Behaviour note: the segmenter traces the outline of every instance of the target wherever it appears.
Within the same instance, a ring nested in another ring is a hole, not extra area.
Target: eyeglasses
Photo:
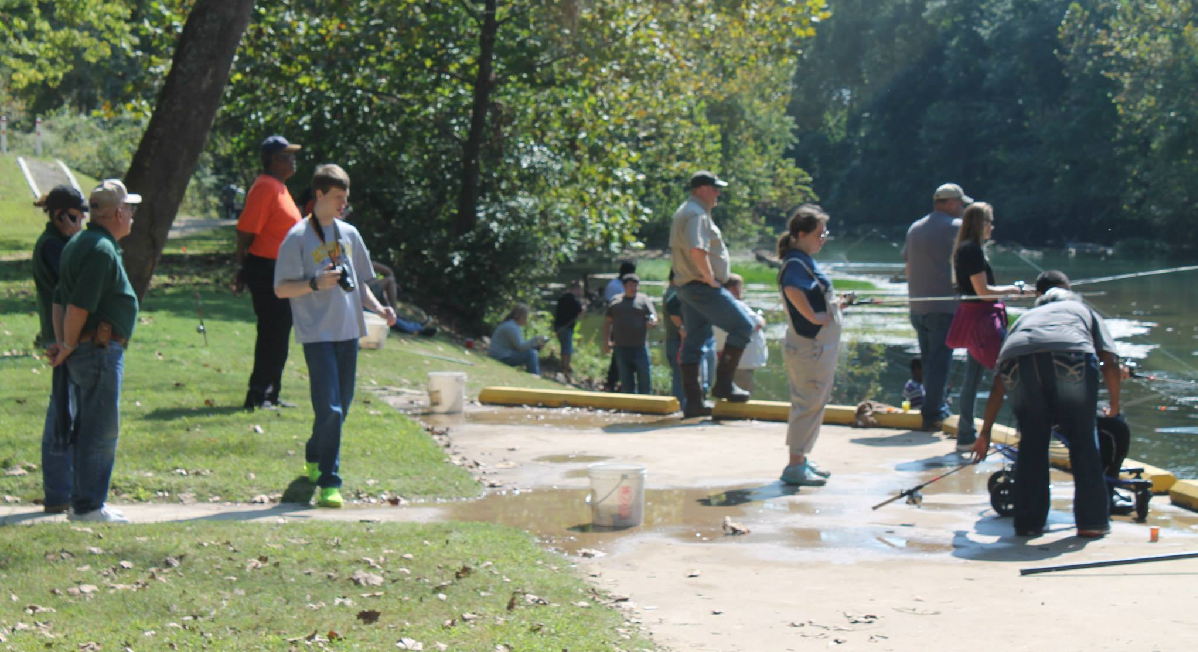
[[[820,240],[824,240],[828,239],[830,235],[830,231],[826,230],[820,234]]]

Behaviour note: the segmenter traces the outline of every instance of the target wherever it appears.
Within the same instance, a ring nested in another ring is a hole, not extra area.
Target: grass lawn
[[[569,561],[538,549],[529,536],[511,528],[481,524],[397,524],[188,522],[180,524],[78,528],[63,523],[11,528],[0,540],[0,583],[5,589],[0,605],[0,642],[16,650],[191,650],[232,651],[409,649],[479,651],[633,650],[651,648],[608,603],[568,570]]]
[[[32,206],[34,197],[17,163],[17,154],[11,152],[0,156],[0,215],[3,215],[4,233],[0,237],[0,258],[29,254],[36,239],[42,233],[46,221],[45,214],[39,209]],[[96,180],[76,172],[76,178],[85,194],[97,184]]]

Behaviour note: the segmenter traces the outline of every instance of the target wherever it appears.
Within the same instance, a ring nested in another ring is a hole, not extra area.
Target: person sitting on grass
[[[380,303],[366,284],[372,269],[369,253],[357,229],[338,218],[347,205],[350,181],[346,172],[335,164],[317,166],[312,182],[315,201],[312,214],[293,227],[283,239],[275,268],[274,287],[278,298],[290,300],[297,342],[302,344],[307,365],[315,417],[310,438],[305,447],[304,475],[320,487],[318,506],[338,509],[344,503],[340,492],[339,455],[343,426],[354,396],[359,339],[368,335],[362,309],[368,309],[382,316],[390,327],[396,320],[395,310]]]
[[[910,363],[911,377],[906,383],[902,392],[902,398],[909,404],[909,408],[915,410],[921,410],[924,398],[923,375],[922,360],[917,356],[912,358]]]
[[[540,376],[539,361],[539,351],[548,339],[540,335],[525,341],[522,328],[528,324],[529,306],[519,302],[509,312],[493,332],[489,349],[489,356],[511,366],[525,366],[530,373]]]
[[[1017,537],[1036,537],[1042,535],[1050,507],[1049,446],[1054,423],[1069,442],[1069,459],[1075,487],[1074,514],[1079,537],[1098,538],[1109,533],[1109,498],[1096,433],[1096,415],[1100,372],[1111,397],[1106,416],[1119,416],[1121,376],[1113,340],[1103,320],[1071,291],[1068,276],[1054,269],[1042,273],[1036,281],[1036,306],[1019,317],[998,354],[998,368],[986,407],[982,430],[973,448],[973,461],[980,462],[988,455],[992,428],[1002,404],[1005,390],[1011,392],[1013,409],[1021,432],[1014,482],[1014,524]]]

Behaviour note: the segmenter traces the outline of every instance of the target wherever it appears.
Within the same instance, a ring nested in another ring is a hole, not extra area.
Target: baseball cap
[[[91,192],[88,203],[92,212],[108,210],[123,203],[130,204],[139,204],[143,201],[141,195],[128,192],[126,187],[119,179],[106,179]]]
[[[52,215],[62,210],[76,210],[87,212],[88,206],[80,192],[71,186],[59,185],[54,188],[37,204],[44,207],[46,211]]]
[[[280,135],[270,135],[260,144],[260,150],[262,154],[272,154],[280,152],[285,152],[292,153],[300,150],[303,146],[296,144],[291,144],[287,139]]]
[[[690,181],[690,188],[693,189],[709,185],[721,188],[728,186],[727,182],[719,178],[710,171],[702,170],[692,174]]]
[[[974,199],[966,195],[960,185],[951,183],[947,183],[938,187],[934,194],[934,200],[951,199],[959,199],[968,204],[973,203]]]

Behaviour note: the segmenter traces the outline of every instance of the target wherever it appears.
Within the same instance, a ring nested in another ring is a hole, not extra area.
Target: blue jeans
[[[303,345],[310,379],[311,398],[315,415],[312,433],[305,447],[305,462],[317,462],[321,473],[318,484],[321,488],[340,487],[342,483],[339,473],[339,454],[343,425],[348,414],[354,395],[359,341],[354,339],[345,341],[308,343]]]
[[[574,345],[573,340],[574,336],[575,324],[572,323],[568,326],[563,327],[556,332],[562,355],[567,356],[572,356],[574,352]]]
[[[88,513],[103,507],[108,495],[120,428],[120,410],[119,405],[123,376],[124,347],[113,341],[104,349],[89,342],[80,344],[78,348],[66,361],[73,404],[71,414],[77,426],[77,438],[71,452],[73,473],[71,504],[76,514]]]
[[[617,346],[613,348],[617,364],[623,393],[651,394],[651,381],[649,352],[647,346]]]
[[[539,357],[538,352],[535,348],[524,351],[516,351],[498,359],[503,363],[513,367],[525,366],[529,372],[535,375],[539,375]]]
[[[725,288],[716,288],[703,284],[688,283],[677,288],[677,294],[682,303],[682,314],[686,335],[682,348],[681,359],[682,364],[699,364],[702,357],[702,348],[712,337],[712,326],[718,326],[728,334],[724,346],[743,349],[747,346],[755,324]]]
[[[53,394],[51,394],[44,426],[41,452],[44,499],[44,506],[55,507],[70,504],[73,474],[72,465],[73,450],[69,448],[61,452],[54,451],[54,438],[56,414],[56,406]]]
[[[1034,353],[1003,362],[1000,371],[1021,431],[1021,437],[1015,472],[1015,527],[1017,532],[1033,531],[1044,528],[1050,507],[1049,470],[1049,446],[1053,424],[1057,425],[1070,443],[1069,454],[1075,488],[1074,505],[1075,522],[1078,529],[1100,530],[1108,527],[1109,501],[1097,439],[1096,418],[1099,371],[1096,355],[1087,353]]]
[[[700,379],[705,395],[714,383],[714,379],[717,363],[716,341],[713,335],[703,345],[700,364]]]
[[[910,320],[917,334],[923,369],[925,396],[921,410],[923,423],[925,427],[947,418],[951,414],[946,401],[946,387],[952,360],[952,351],[945,343],[954,316],[949,313],[931,313],[921,314],[911,313]]]
[[[665,339],[664,345],[666,358],[671,370],[671,394],[678,399],[681,408],[685,410],[685,396],[682,385],[680,366],[678,360],[678,354],[682,344],[681,338]]]
[[[967,353],[965,375],[962,385],[960,397],[958,428],[957,440],[958,444],[973,443],[976,439],[976,425],[974,421],[974,409],[978,389],[984,369],[983,365]]]
[[[396,323],[391,327],[399,332],[406,334],[419,334],[424,328],[421,324],[411,321],[406,320],[401,318],[397,318]]]

